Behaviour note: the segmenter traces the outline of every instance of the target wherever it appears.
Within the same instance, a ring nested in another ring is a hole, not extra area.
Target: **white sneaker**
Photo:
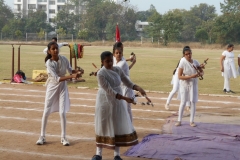
[[[171,109],[169,107],[169,104],[165,104],[165,109],[167,110]]]
[[[46,141],[45,137],[42,136],[41,135],[36,143],[38,145],[44,145],[42,144],[46,143]]]
[[[69,146],[70,144],[67,139],[68,138],[63,137],[62,139],[61,137],[61,143],[65,146]]]

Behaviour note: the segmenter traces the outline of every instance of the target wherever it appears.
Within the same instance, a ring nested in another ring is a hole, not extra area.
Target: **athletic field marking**
[[[43,102],[29,101],[12,100],[6,100],[0,99],[0,103],[2,101],[6,102],[19,103],[31,103],[35,104],[36,103],[41,104],[45,105],[44,104]],[[150,110],[138,109],[134,109],[132,108],[133,111],[137,111],[148,112],[150,111],[158,113],[174,113],[176,112],[166,111],[161,110],[163,111]],[[95,108],[95,106],[86,105],[82,104],[83,105],[77,104],[71,104],[71,106],[78,107],[84,107],[91,108]]]
[[[41,92],[45,93],[47,91],[35,90],[30,90],[22,89],[6,88],[1,88],[1,90],[14,90],[14,91],[18,90],[24,92],[37,92],[37,93]],[[201,102],[216,103],[221,103],[222,105],[222,103],[226,104],[235,103],[237,102],[223,101],[218,101],[202,100],[197,100]],[[92,95],[96,96],[96,94],[92,93],[75,92],[73,92],[69,91],[69,94],[79,94],[88,95]],[[167,100],[167,97],[162,98],[150,97],[148,98],[152,99],[163,100]],[[144,97],[138,97],[136,98],[144,99]],[[171,99],[174,100],[178,100],[175,98]]]
[[[28,130],[28,132],[16,130],[13,130],[3,129],[1,127],[0,132],[6,133],[17,134],[21,134],[30,136],[34,136],[39,137],[40,135],[40,131],[39,133],[29,132]],[[96,139],[95,138],[85,137],[77,136],[79,137],[71,136],[67,135],[67,138],[71,139],[71,141],[80,140],[88,140],[92,141]],[[46,137],[56,137],[60,138],[61,137],[59,133],[59,135],[47,134],[46,133]]]
[[[43,112],[42,110],[31,109],[23,108],[6,107],[4,107],[0,106],[0,108],[5,109],[9,109],[24,110],[34,111]],[[67,123],[74,124],[90,125],[94,125],[96,123],[91,122],[87,123],[81,122],[76,123],[76,122],[67,121]],[[145,128],[137,127],[133,127],[140,130],[146,130],[159,131],[159,129]],[[89,115],[93,116],[95,114],[84,113],[80,113],[68,112],[68,114],[78,114],[85,115],[89,116]],[[151,120],[158,121],[156,120],[163,121],[164,121],[164,119],[160,119],[156,118],[157,119],[143,118],[136,118],[136,119]],[[3,116],[0,115],[0,120],[1,118],[4,119],[15,119],[15,118],[13,117],[9,117]],[[19,120],[29,120],[29,118],[25,118],[18,117],[16,118],[18,121]],[[60,121],[54,120],[50,120],[52,121],[48,121],[51,122],[56,123],[60,123]],[[41,122],[41,119],[32,119],[30,120],[37,121]],[[135,119],[135,118],[134,116],[133,119]]]
[[[33,152],[25,151],[17,150],[2,148],[0,148],[0,151],[7,152],[15,153],[20,154],[26,154],[36,156],[43,157],[47,157],[51,158],[51,157],[55,158],[66,159],[75,159],[88,160],[92,158],[85,158],[81,155],[60,155],[48,154],[37,152]]]

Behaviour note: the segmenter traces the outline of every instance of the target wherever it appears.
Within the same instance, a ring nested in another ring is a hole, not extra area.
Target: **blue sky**
[[[156,8],[159,13],[163,14],[168,11],[172,9],[176,9],[176,8],[180,9],[184,9],[188,10],[195,5],[197,5],[201,3],[206,3],[210,5],[214,5],[216,9],[217,13],[217,14],[221,14],[220,9],[220,3],[223,3],[224,0],[130,0],[130,3],[138,8],[138,11],[145,11],[149,9],[151,4],[153,4]],[[6,4],[7,3],[12,9],[13,7],[14,0],[5,0]]]

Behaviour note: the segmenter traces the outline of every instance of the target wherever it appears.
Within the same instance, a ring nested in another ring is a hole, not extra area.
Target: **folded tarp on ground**
[[[220,124],[196,123],[199,125],[196,127],[190,127],[188,122],[183,122],[181,127],[176,127],[170,124],[167,124],[163,127],[166,128],[171,129],[172,134],[165,134],[161,135],[153,134],[146,136],[139,145],[134,146],[128,150],[125,154],[125,156],[136,157],[159,159],[168,160],[173,160],[178,157],[184,160],[240,160],[240,125]]]

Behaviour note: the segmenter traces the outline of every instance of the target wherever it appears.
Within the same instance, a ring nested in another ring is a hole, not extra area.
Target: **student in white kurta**
[[[70,107],[69,93],[68,92],[67,84],[66,80],[79,77],[78,76],[78,74],[72,74],[72,69],[66,57],[59,55],[58,43],[54,42],[50,42],[48,45],[48,51],[47,55],[45,59],[46,67],[47,67],[48,79],[46,83],[46,93],[44,109],[43,116],[42,115],[41,135],[39,139],[36,143],[36,144],[41,145],[45,143],[46,142],[45,135],[46,126],[47,124],[47,120],[50,114],[54,112],[59,112],[60,116],[61,124],[61,143],[65,146],[70,144],[66,138],[66,112],[68,112]],[[66,72],[67,71],[68,71],[70,75],[69,76],[65,76]]]
[[[172,79],[171,83],[173,86],[172,91],[170,92],[165,105],[165,109],[168,110],[171,108],[169,106],[171,101],[173,97],[179,90],[179,82],[178,73],[178,69],[180,61],[179,62],[175,70],[174,70]],[[190,107],[190,103],[188,101],[186,104],[187,109],[189,110]],[[189,46],[185,46],[183,49],[183,58],[184,56],[184,50],[185,48],[189,48],[190,50],[190,47]]]
[[[234,46],[233,44],[229,44],[227,47],[227,50],[222,53],[222,55],[220,59],[220,63],[222,74],[224,78],[224,83],[223,92],[228,93],[235,93],[230,88],[230,78],[236,78],[238,75],[235,64],[234,59],[234,53],[232,52],[234,48]]]
[[[54,37],[52,38],[52,42],[56,42],[58,45],[58,47],[59,49],[64,46],[68,46],[70,45],[66,42],[61,43],[57,43],[57,39],[58,38]],[[43,51],[43,53],[45,53],[47,55],[48,48],[45,48]]]
[[[123,56],[122,51],[122,49],[120,48],[116,48],[114,49],[113,66],[117,66],[121,68],[125,75],[130,79],[129,72],[129,71],[135,63],[136,61],[136,56],[129,67],[126,61]],[[134,98],[135,100],[135,96],[133,91],[132,88],[128,88],[127,86],[122,83],[121,84],[122,91],[123,96],[130,97]],[[124,103],[126,103],[128,110],[129,115],[130,115],[131,122],[132,122],[132,118],[131,103],[127,103],[125,100]]]
[[[174,125],[179,126],[181,126],[181,124],[184,108],[186,106],[186,102],[189,101],[190,101],[190,126],[194,127],[197,125],[194,123],[194,119],[196,108],[196,103],[198,100],[198,76],[199,76],[196,70],[193,66],[193,65],[197,68],[201,67],[200,66],[199,62],[195,60],[192,59],[192,53],[190,49],[189,48],[185,48],[187,49],[184,49],[184,56],[181,60],[179,64],[178,71],[178,77],[180,80],[180,94],[181,100],[179,108],[178,122]]]
[[[145,91],[140,87],[132,83],[119,67],[113,65],[113,55],[110,51],[106,51],[101,54],[101,60],[103,67],[97,72],[97,76],[99,89],[97,95],[95,109],[95,122],[96,144],[97,148],[96,153],[91,160],[102,160],[102,148],[114,149],[114,160],[122,160],[119,151],[119,147],[124,146],[131,146],[137,144],[138,142],[137,134],[132,124],[127,110],[126,103],[124,103],[124,100],[129,103],[133,103],[133,99],[130,97],[126,97],[122,95],[121,82],[123,82],[127,87],[131,88],[140,92],[143,96],[146,95]]]

